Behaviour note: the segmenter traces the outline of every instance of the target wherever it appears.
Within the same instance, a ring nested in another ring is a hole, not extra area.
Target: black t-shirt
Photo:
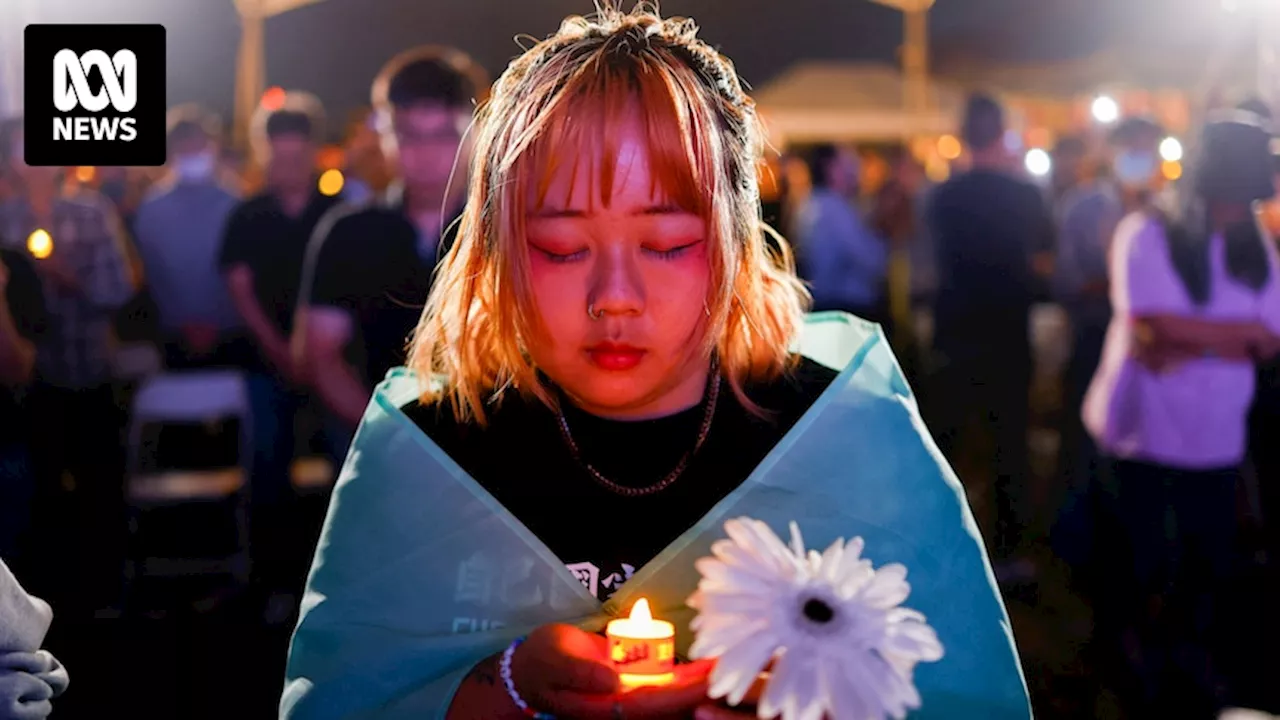
[[[336,208],[318,226],[311,251],[316,254],[308,299],[311,305],[337,307],[352,314],[354,335],[348,347],[347,358],[370,386],[381,381],[390,369],[404,364],[408,339],[417,324],[430,290],[437,261],[452,241],[457,225],[451,218],[445,225],[444,240],[421,238],[418,229],[405,214],[399,198],[394,194],[365,206]]]
[[[1041,287],[1032,269],[1032,255],[1053,250],[1054,221],[1044,196],[1035,186],[1006,173],[976,169],[953,178],[935,190],[927,207],[927,224],[936,244],[938,288],[935,304],[935,344],[946,354],[991,351],[1019,351],[1029,347],[1029,311]]]
[[[31,260],[25,254],[0,248],[0,261],[7,270],[8,279],[4,289],[6,303],[18,333],[27,340],[36,342],[48,326],[49,318],[41,281]],[[0,446],[13,439],[21,432],[23,424],[14,388],[0,387]]]
[[[328,197],[314,191],[303,211],[296,218],[286,215],[276,196],[271,193],[260,194],[240,203],[230,216],[225,230],[219,261],[222,270],[227,271],[238,265],[245,265],[253,272],[255,293],[262,309],[286,338],[291,332],[294,314],[297,306],[304,261],[308,243],[320,219],[342,201],[336,197]]]
[[[715,504],[740,485],[825,390],[838,373],[805,358],[794,372],[772,383],[747,389],[753,401],[775,414],[767,420],[748,413],[723,383],[713,420],[704,445],[673,484],[650,496],[624,497],[599,485],[568,451],[555,414],[540,403],[512,396],[490,415],[487,428],[457,424],[448,410],[413,403],[404,409],[411,419],[565,563],[594,596],[606,600],[622,583],[710,511]],[[705,412],[704,404],[670,417],[636,422],[611,421],[592,416],[564,403],[567,422],[585,461],[614,483],[635,487],[650,486],[668,475],[695,443]]]

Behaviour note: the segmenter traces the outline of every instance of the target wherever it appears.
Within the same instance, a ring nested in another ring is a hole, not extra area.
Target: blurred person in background
[[[23,395],[35,377],[36,345],[49,322],[40,279],[30,257],[19,251],[0,247],[0,559],[15,567],[22,567],[19,551],[29,525],[35,489],[35,480],[29,456],[29,429],[22,413]]]
[[[16,181],[15,195],[0,207],[0,234],[9,248],[33,258],[48,310],[49,324],[37,343],[36,379],[29,398],[32,455],[37,475],[37,513],[33,520],[40,566],[31,579],[34,584],[54,583],[43,595],[85,603],[114,602],[119,579],[119,566],[112,556],[123,540],[123,454],[121,448],[122,413],[116,403],[111,378],[112,315],[135,293],[127,261],[121,224],[110,204],[98,198],[73,198],[62,195],[58,168],[28,166],[23,160],[22,122],[16,119],[0,127],[0,160],[10,168]],[[89,587],[105,596],[58,584],[89,575]],[[69,566],[84,559],[93,571],[82,573]]]
[[[1115,509],[1124,540],[1112,549],[1108,602],[1117,618],[1120,670],[1117,681],[1135,717],[1204,717],[1225,707],[1232,691],[1226,674],[1224,592],[1234,581],[1237,499],[1246,446],[1246,419],[1255,389],[1255,363],[1280,354],[1280,273],[1275,249],[1260,235],[1254,204],[1274,193],[1268,148],[1269,136],[1255,115],[1237,112],[1224,120],[1211,117],[1202,139],[1198,171],[1193,174],[1195,198],[1178,224],[1153,210],[1131,214],[1118,227],[1110,252],[1112,319],[1100,365],[1082,408],[1085,425],[1107,458],[1116,491]]]
[[[893,340],[900,356],[909,367],[914,365],[917,352],[910,322],[899,328],[899,322],[908,319],[910,303],[911,264],[906,260],[921,228],[921,192],[926,179],[923,168],[907,147],[897,146],[888,151],[886,159],[889,169],[888,178],[876,194],[870,221],[873,231],[889,243],[890,257],[901,260],[890,260],[882,311],[886,331]],[[915,367],[903,368],[909,377],[915,377]]]
[[[387,176],[386,159],[382,151],[375,121],[377,116],[370,110],[358,112],[348,126],[343,142],[345,161],[343,195],[346,202],[352,204],[360,204],[371,200],[390,180]]]
[[[858,187],[858,161],[851,152],[830,144],[822,144],[811,150],[808,160],[812,188],[799,213],[796,227],[797,257],[801,276],[810,284],[814,311],[841,310],[874,322],[886,323],[883,303],[887,253],[885,242],[870,229],[853,203]]]
[[[220,272],[218,260],[224,229],[239,200],[236,191],[224,185],[219,172],[219,124],[215,117],[195,106],[179,106],[170,112],[168,121],[169,173],[151,189],[136,213],[134,232],[146,282],[156,307],[167,366],[175,369],[213,365],[235,365],[242,361],[247,348],[243,326]]]
[[[1276,442],[1280,435],[1280,358],[1260,364],[1256,396],[1250,420],[1250,454],[1260,491],[1269,564],[1276,579],[1280,581],[1280,443]],[[1266,205],[1265,223],[1273,248],[1280,234],[1280,200],[1274,195]],[[1273,140],[1272,164],[1276,186],[1280,190],[1280,155]]]
[[[975,497],[999,578],[1012,582],[1028,580],[1035,569],[1026,561],[1014,561],[1023,540],[1021,526],[1029,519],[1022,505],[1030,475],[1028,436],[1030,389],[1033,362],[1029,325],[1030,311],[1043,278],[1050,271],[1054,232],[1052,214],[1039,188],[1012,174],[1013,160],[1005,144],[1006,128],[1003,109],[993,97],[977,93],[968,100],[961,133],[971,155],[971,169],[954,176],[932,192],[925,219],[937,254],[934,351],[938,358],[940,446],[960,470]]]
[[[378,74],[372,93],[385,151],[396,167],[399,179],[374,202],[363,207],[339,207],[322,221],[310,243],[302,286],[299,322],[294,329],[295,357],[306,359],[313,386],[348,437],[361,419],[375,384],[391,369],[403,364],[407,339],[415,327],[432,282],[436,262],[446,249],[465,200],[467,153],[463,141],[477,96],[488,86],[477,82],[474,62],[457,50],[430,47],[411,50],[396,57]]]
[[[265,552],[254,564],[269,592],[289,590],[300,593],[302,579],[280,575],[287,570],[274,566],[274,549],[285,547],[285,539],[271,535],[291,528],[279,520],[288,500],[290,468],[295,455],[296,418],[305,405],[308,382],[305,363],[295,361],[289,347],[307,244],[321,218],[341,202],[340,197],[320,193],[316,175],[318,143],[323,136],[322,108],[316,98],[292,92],[279,110],[260,110],[253,122],[253,144],[266,173],[263,191],[239,204],[230,215],[222,241],[219,262],[237,312],[250,334],[255,351],[248,364],[255,436],[253,481],[254,529],[270,535],[253,544]]]
[[[1051,205],[1060,210],[1065,206],[1066,199],[1079,187],[1086,182],[1086,164],[1089,158],[1089,149],[1083,138],[1073,135],[1061,138],[1055,145],[1052,151],[1052,175],[1049,188]]]
[[[1077,187],[1063,197],[1053,282],[1056,298],[1068,315],[1072,334],[1071,353],[1063,380],[1065,413],[1059,457],[1060,476],[1068,482],[1070,497],[1064,509],[1064,523],[1056,527],[1055,545],[1060,555],[1081,572],[1089,568],[1096,495],[1097,452],[1080,419],[1080,408],[1098,365],[1111,317],[1108,253],[1116,227],[1124,217],[1147,207],[1160,180],[1161,161],[1158,147],[1166,133],[1155,121],[1144,117],[1133,117],[1121,121],[1109,135],[1105,160],[1110,170],[1093,182]]]

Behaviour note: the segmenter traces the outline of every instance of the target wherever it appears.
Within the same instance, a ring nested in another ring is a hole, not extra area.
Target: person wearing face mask
[[[1064,378],[1064,405],[1067,410],[1059,457],[1059,473],[1069,484],[1069,494],[1052,539],[1060,555],[1078,569],[1082,587],[1088,584],[1085,574],[1094,564],[1089,562],[1094,531],[1097,453],[1077,413],[1098,364],[1111,315],[1107,269],[1107,252],[1117,224],[1126,215],[1146,207],[1152,200],[1160,169],[1158,147],[1165,133],[1155,121],[1144,117],[1130,117],[1119,123],[1107,138],[1105,171],[1098,180],[1075,189],[1063,198],[1053,285],[1055,296],[1068,315],[1072,334],[1071,354]]]
[[[215,364],[233,364],[247,349],[241,322],[220,271],[219,259],[224,229],[240,198],[219,180],[218,142],[219,125],[216,119],[196,106],[180,106],[169,113],[169,165],[166,177],[150,190],[137,212],[134,225],[135,237],[146,280],[158,311],[160,331],[168,365],[175,368]]]
[[[1226,619],[1239,608],[1224,593],[1236,580],[1237,500],[1246,450],[1247,416],[1255,391],[1255,364],[1280,356],[1280,261],[1257,221],[1257,203],[1274,194],[1268,148],[1270,137],[1258,116],[1238,110],[1212,114],[1202,136],[1189,200],[1179,218],[1151,208],[1129,214],[1117,227],[1108,257],[1113,315],[1102,358],[1082,408],[1084,424],[1105,456],[1119,534],[1107,553],[1111,568],[1105,601],[1107,640],[1116,642],[1117,673],[1114,685],[1125,699],[1131,717],[1211,717],[1232,696]]]

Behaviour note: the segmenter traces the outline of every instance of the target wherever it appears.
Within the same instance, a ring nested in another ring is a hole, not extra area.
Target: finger
[[[546,664],[545,676],[553,680],[553,688],[560,690],[566,690],[584,694],[613,694],[621,688],[617,672],[607,661],[607,640],[603,637],[569,626],[548,628],[549,636],[547,640],[555,650],[544,655]]]
[[[706,676],[686,675],[677,677],[675,681],[669,685],[658,687],[642,687],[622,694],[618,701],[624,718],[628,720],[647,720],[651,718],[687,717],[691,710],[699,705],[707,702],[708,680]]]
[[[693,661],[676,665],[673,671],[678,683],[686,679],[700,679],[707,678],[715,666],[715,659],[701,660]]]

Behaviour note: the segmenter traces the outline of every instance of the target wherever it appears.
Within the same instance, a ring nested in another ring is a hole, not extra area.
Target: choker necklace
[[[574,459],[597,484],[614,493],[627,497],[638,497],[651,495],[661,491],[671,485],[682,475],[690,461],[703,445],[709,432],[715,412],[721,383],[718,360],[713,359],[710,369],[708,387],[704,400],[705,407],[704,414],[695,443],[691,449],[683,455],[675,467],[658,482],[648,486],[633,487],[617,483],[606,477],[582,457],[580,449],[573,438],[562,406],[557,412],[560,432]]]

